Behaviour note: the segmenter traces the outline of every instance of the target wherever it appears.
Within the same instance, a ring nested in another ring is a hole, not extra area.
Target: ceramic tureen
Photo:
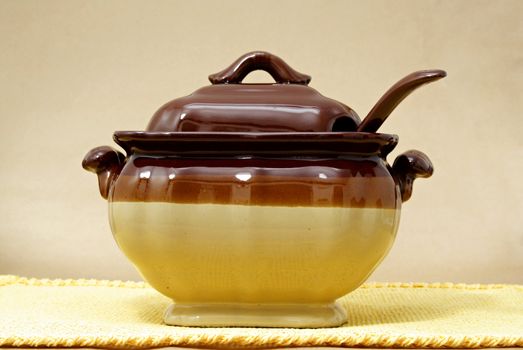
[[[226,69],[209,77],[212,85],[201,88],[192,94],[167,103],[156,112],[145,131],[116,131],[113,139],[125,150],[125,155],[108,146],[95,148],[86,155],[82,167],[97,174],[101,195],[108,200],[110,223],[117,244],[151,286],[174,301],[166,312],[164,320],[169,325],[206,326],[326,327],[342,325],[347,319],[346,312],[335,301],[361,285],[389,251],[397,232],[401,203],[410,198],[414,178],[431,176],[433,169],[430,160],[420,151],[408,151],[397,157],[391,167],[385,159],[398,143],[398,136],[375,132],[398,103],[417,87],[445,76],[442,70],[421,71],[409,75],[397,83],[382,97],[363,121],[346,105],[323,96],[308,86],[311,77],[294,70],[278,57],[266,52],[251,52],[241,57]],[[253,70],[265,70],[276,80],[270,84],[242,84],[243,78]]]

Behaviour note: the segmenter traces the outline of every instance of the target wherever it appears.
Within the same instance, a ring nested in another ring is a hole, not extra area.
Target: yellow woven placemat
[[[163,312],[171,302],[144,283],[132,282],[87,280],[56,280],[30,279],[13,276],[0,276],[0,346],[29,347],[76,347],[147,348],[164,346],[211,347],[259,347],[335,346],[346,347],[441,347],[464,348],[523,346],[523,285],[489,285],[392,283],[366,284],[342,299],[342,304],[350,311],[347,325],[335,328],[311,329],[211,328],[174,327],[162,325]]]

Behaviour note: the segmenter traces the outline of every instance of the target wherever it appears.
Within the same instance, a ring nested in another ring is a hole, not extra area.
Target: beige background
[[[42,277],[90,277],[116,279],[139,279],[138,275],[113,243],[107,219],[107,206],[98,193],[95,175],[86,172],[79,166],[84,155],[92,147],[111,143],[113,130],[142,130],[153,112],[165,102],[207,84],[206,76],[219,70],[247,51],[261,48],[281,56],[298,70],[313,75],[312,87],[353,107],[363,117],[389,85],[414,70],[439,67],[448,71],[448,78],[423,88],[402,103],[381,130],[400,135],[400,143],[393,155],[413,147],[428,153],[437,168],[433,178],[416,182],[413,198],[405,205],[396,245],[371,279],[385,281],[523,282],[523,61],[523,1],[228,1],[224,2],[154,1],[0,1],[0,165],[0,273]],[[270,79],[264,74],[255,74],[250,81]]]

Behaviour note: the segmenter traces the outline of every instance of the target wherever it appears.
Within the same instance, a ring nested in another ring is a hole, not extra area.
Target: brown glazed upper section
[[[397,186],[383,158],[397,145],[397,136],[372,133],[206,133],[115,132],[115,141],[131,155],[114,184],[114,190],[108,197],[113,201],[171,202],[178,203],[264,205],[279,206],[303,206],[397,208],[400,197]]]
[[[343,157],[332,159],[299,159],[257,158],[245,159],[225,158],[221,159],[201,157],[195,158],[153,157],[136,154],[129,159],[115,183],[109,199],[114,201],[165,202],[177,203],[282,206],[343,207],[360,208],[398,208],[401,199],[399,191],[384,161],[377,156],[369,157]]]
[[[294,70],[278,57],[266,52],[253,52],[242,56],[228,68],[209,77],[213,85],[204,87],[188,96],[176,99],[166,104],[155,113],[146,130],[150,132],[170,132],[174,131],[193,132],[313,132],[338,131],[355,131],[360,119],[356,113],[346,105],[323,96],[315,90],[307,86],[310,77]],[[241,84],[242,79],[253,70],[264,70],[271,74],[277,83],[273,84]]]

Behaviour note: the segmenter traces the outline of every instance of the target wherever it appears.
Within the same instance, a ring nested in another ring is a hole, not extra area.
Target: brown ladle
[[[446,72],[442,70],[425,70],[412,73],[403,78],[391,87],[379,100],[360,124],[357,129],[358,132],[376,132],[379,128],[401,101],[405,99],[410,94],[419,87],[423,85],[440,79],[446,76]]]

